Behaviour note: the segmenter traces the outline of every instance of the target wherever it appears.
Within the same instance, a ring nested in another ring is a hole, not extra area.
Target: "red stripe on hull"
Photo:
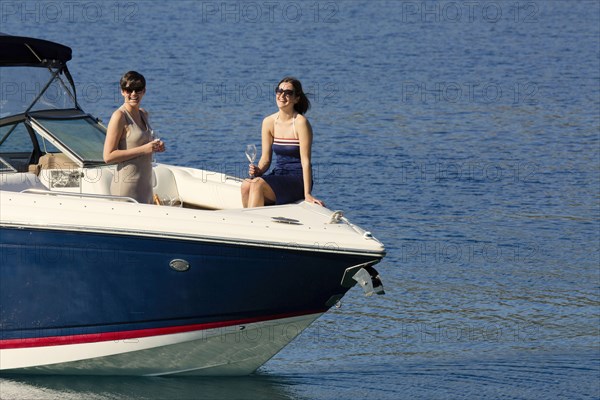
[[[40,347],[77,344],[92,343],[108,341],[114,341],[146,337],[166,335],[220,328],[230,326],[275,320],[325,312],[326,310],[290,313],[268,316],[226,321],[197,324],[167,327],[101,333],[31,338],[0,340],[0,349],[10,349]]]

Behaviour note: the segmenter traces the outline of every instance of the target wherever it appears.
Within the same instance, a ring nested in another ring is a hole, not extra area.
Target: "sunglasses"
[[[292,96],[295,94],[294,90],[287,89],[285,90],[280,88],[276,88],[275,91],[276,95],[282,95],[282,94],[287,97]]]
[[[145,87],[140,85],[133,85],[122,89],[129,94],[132,93],[135,91],[136,93],[140,93],[145,90]]]

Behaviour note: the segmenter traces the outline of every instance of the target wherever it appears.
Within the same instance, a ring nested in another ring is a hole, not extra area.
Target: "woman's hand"
[[[310,194],[306,194],[305,197],[305,201],[312,204],[317,204],[321,206],[325,207],[325,203],[322,201],[314,197]]]
[[[251,177],[258,177],[262,175],[262,171],[261,170],[257,165],[251,164],[249,166],[249,172],[248,172]]]
[[[157,139],[155,140],[150,142],[152,145],[152,152],[163,152],[166,150],[165,145],[163,141],[159,139]]]
[[[144,154],[152,154],[156,152],[163,152],[165,151],[165,147],[164,143],[160,139],[156,139],[147,143],[146,144],[141,146],[142,149]]]

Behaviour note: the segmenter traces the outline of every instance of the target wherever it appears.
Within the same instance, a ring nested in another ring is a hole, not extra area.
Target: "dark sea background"
[[[311,1],[47,1],[0,1],[0,32],[58,41],[74,49],[70,67],[83,109],[107,121],[121,102],[117,81],[126,70],[140,70],[149,82],[143,104],[169,148],[157,161],[214,170],[240,176],[248,171],[243,149],[247,143],[260,143],[261,118],[276,111],[273,88],[285,74],[301,79],[314,105],[307,115],[314,128],[315,195],[333,209],[342,209],[350,220],[369,230],[386,245],[388,255],[379,266],[387,295],[367,298],[356,286],[343,299],[341,308],[333,308],[252,376],[237,378],[58,377],[0,376],[0,399],[516,399],[599,399],[600,393],[600,7],[599,1]]]

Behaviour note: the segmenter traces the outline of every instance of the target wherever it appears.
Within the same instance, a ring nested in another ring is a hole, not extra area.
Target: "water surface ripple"
[[[388,294],[366,299],[358,288],[351,289],[345,299],[251,377],[228,379],[38,377],[6,376],[0,379],[1,399],[153,399],[176,398],[330,399],[347,398],[414,399],[481,398],[526,399],[551,398],[600,398],[600,307],[600,4],[596,1],[461,2],[363,1],[272,2],[272,14],[264,3],[173,1],[167,2],[97,2],[75,5],[70,15],[62,2],[2,2],[2,31],[17,35],[30,35],[64,43],[73,48],[71,71],[80,88],[79,97],[85,109],[106,121],[121,100],[116,86],[121,73],[131,69],[142,71],[149,81],[144,103],[169,148],[158,160],[240,175],[246,173],[245,144],[259,142],[261,119],[275,110],[272,86],[287,73],[300,77],[314,104],[308,115],[314,127],[315,194],[334,209],[342,209],[352,221],[371,230],[386,246],[389,254],[379,268]]]

